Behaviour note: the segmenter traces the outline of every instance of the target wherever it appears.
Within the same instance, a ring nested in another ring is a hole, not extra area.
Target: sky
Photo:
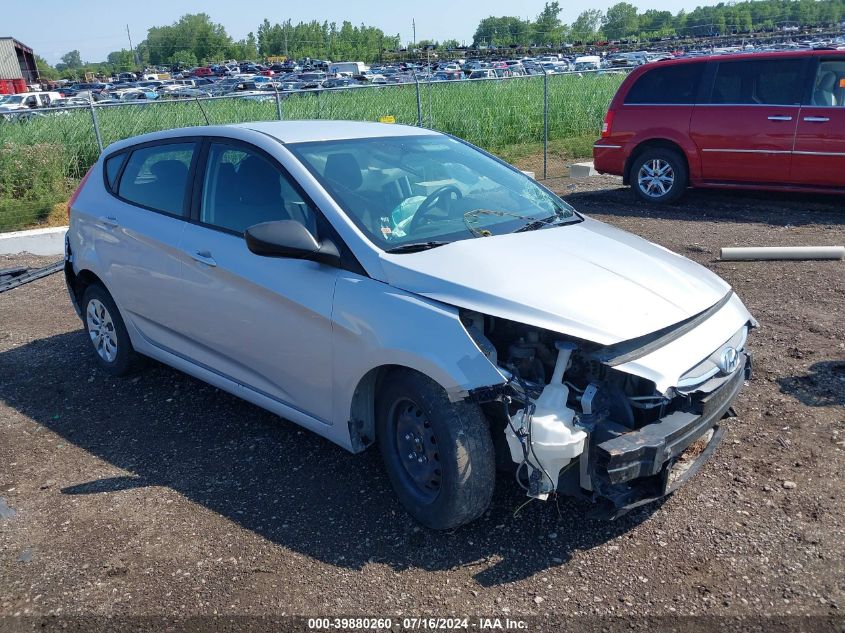
[[[387,35],[399,34],[403,43],[413,41],[412,21],[416,21],[416,39],[444,40],[453,38],[469,44],[480,20],[485,17],[506,15],[534,19],[544,6],[546,0],[488,0],[472,2],[457,0],[429,0],[422,2],[403,0],[312,0],[305,2],[280,2],[276,0],[141,0],[38,0],[27,2],[8,1],[0,27],[0,36],[11,36],[31,47],[51,64],[57,63],[63,54],[74,49],[79,50],[84,61],[103,62],[109,52],[129,47],[126,29],[128,24],[133,46],[143,40],[150,27],[171,24],[187,13],[207,12],[213,21],[223,24],[230,36],[237,40],[256,30],[265,17],[274,23],[290,19],[294,22],[317,20],[341,23],[345,21],[381,28]],[[649,9],[669,10],[675,13],[680,9],[691,10],[697,6],[715,4],[715,0],[629,0],[642,11]],[[571,23],[583,9],[594,8],[605,10],[619,0],[597,0],[588,4],[571,3],[563,0],[562,22]]]

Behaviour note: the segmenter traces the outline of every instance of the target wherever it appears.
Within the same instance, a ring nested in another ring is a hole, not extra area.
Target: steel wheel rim
[[[431,423],[422,409],[410,399],[400,399],[391,406],[390,419],[395,430],[395,445],[396,455],[401,465],[400,474],[406,482],[407,487],[421,502],[430,503],[439,495],[442,483],[442,471],[436,439]]]
[[[86,315],[86,323],[90,339],[99,357],[108,363],[112,363],[116,358],[118,351],[117,336],[113,320],[106,306],[99,299],[93,299],[87,304]]]
[[[671,164],[667,161],[663,159],[652,159],[643,163],[638,173],[637,179],[640,190],[646,195],[653,198],[657,198],[665,196],[673,188],[675,181],[675,174]]]

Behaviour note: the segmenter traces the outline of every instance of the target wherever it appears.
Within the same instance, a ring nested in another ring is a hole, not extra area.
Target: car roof
[[[241,128],[259,132],[276,139],[282,143],[294,143],[314,141],[328,141],[364,138],[378,138],[408,136],[439,135],[439,132],[420,127],[397,124],[349,121],[302,120],[300,121],[264,121],[233,124],[175,128],[141,135],[117,141],[109,146],[110,151],[115,151],[138,144],[179,137],[208,135],[225,137],[231,128]]]
[[[798,58],[827,55],[841,55],[843,52],[831,49],[804,49],[806,50],[788,51],[758,51],[722,54],[709,54],[687,57],[682,57],[654,62],[661,66],[688,63],[704,63],[708,61],[728,61],[762,59]],[[646,68],[650,69],[656,67],[650,64],[639,68]]]
[[[424,128],[412,126],[369,122],[347,121],[308,121],[270,121],[235,124],[231,127],[243,127],[266,134],[284,143],[294,143],[312,141],[324,141],[363,138],[427,135],[433,135],[438,133]]]

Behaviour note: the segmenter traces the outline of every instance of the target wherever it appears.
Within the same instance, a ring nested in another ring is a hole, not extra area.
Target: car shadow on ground
[[[334,565],[357,570],[371,562],[386,564],[396,570],[419,568],[433,571],[469,567],[480,584],[488,586],[515,581],[569,560],[574,551],[594,548],[624,534],[649,517],[660,504],[651,504],[612,522],[591,518],[591,505],[562,498],[558,505],[533,501],[517,512],[527,499],[509,477],[500,476],[491,509],[480,520],[456,530],[437,532],[421,528],[405,513],[392,493],[376,447],[356,456],[299,427],[168,367],[153,362],[131,378],[111,378],[97,368],[81,330],[40,340],[0,353],[0,395],[7,404],[77,446],[127,473],[114,477],[72,481],[62,475],[59,463],[54,478],[64,495],[113,495],[128,489],[162,485],[279,545]]]
[[[781,392],[792,396],[807,406],[818,407],[826,407],[845,406],[845,361],[839,360],[837,361],[823,361],[815,363],[809,367],[809,373],[802,376],[793,376],[778,378]]]
[[[624,217],[639,217],[681,220],[698,220],[712,222],[762,223],[774,226],[797,226],[813,224],[845,225],[845,197],[836,195],[804,194],[796,193],[735,190],[689,190],[677,203],[660,206],[646,203],[637,199],[629,188],[603,189],[592,191],[577,191],[577,184],[564,188],[558,188],[558,193],[576,209],[585,213]]]

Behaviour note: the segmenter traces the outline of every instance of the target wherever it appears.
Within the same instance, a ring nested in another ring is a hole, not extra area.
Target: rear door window
[[[823,107],[845,107],[845,59],[836,59],[832,60],[825,60],[820,62],[813,86],[812,105]]]
[[[710,100],[711,104],[764,105],[796,105],[800,103],[803,89],[803,77],[804,59],[772,59],[770,60],[745,60],[719,63]]]
[[[127,201],[158,211],[175,215],[182,215],[184,209],[191,162],[195,151],[195,143],[175,143],[151,146],[134,150],[128,160],[119,184],[118,195]]]
[[[694,104],[699,84],[705,67],[705,63],[692,63],[690,64],[680,64],[654,68],[644,73],[629,91],[625,99],[626,104]]]

